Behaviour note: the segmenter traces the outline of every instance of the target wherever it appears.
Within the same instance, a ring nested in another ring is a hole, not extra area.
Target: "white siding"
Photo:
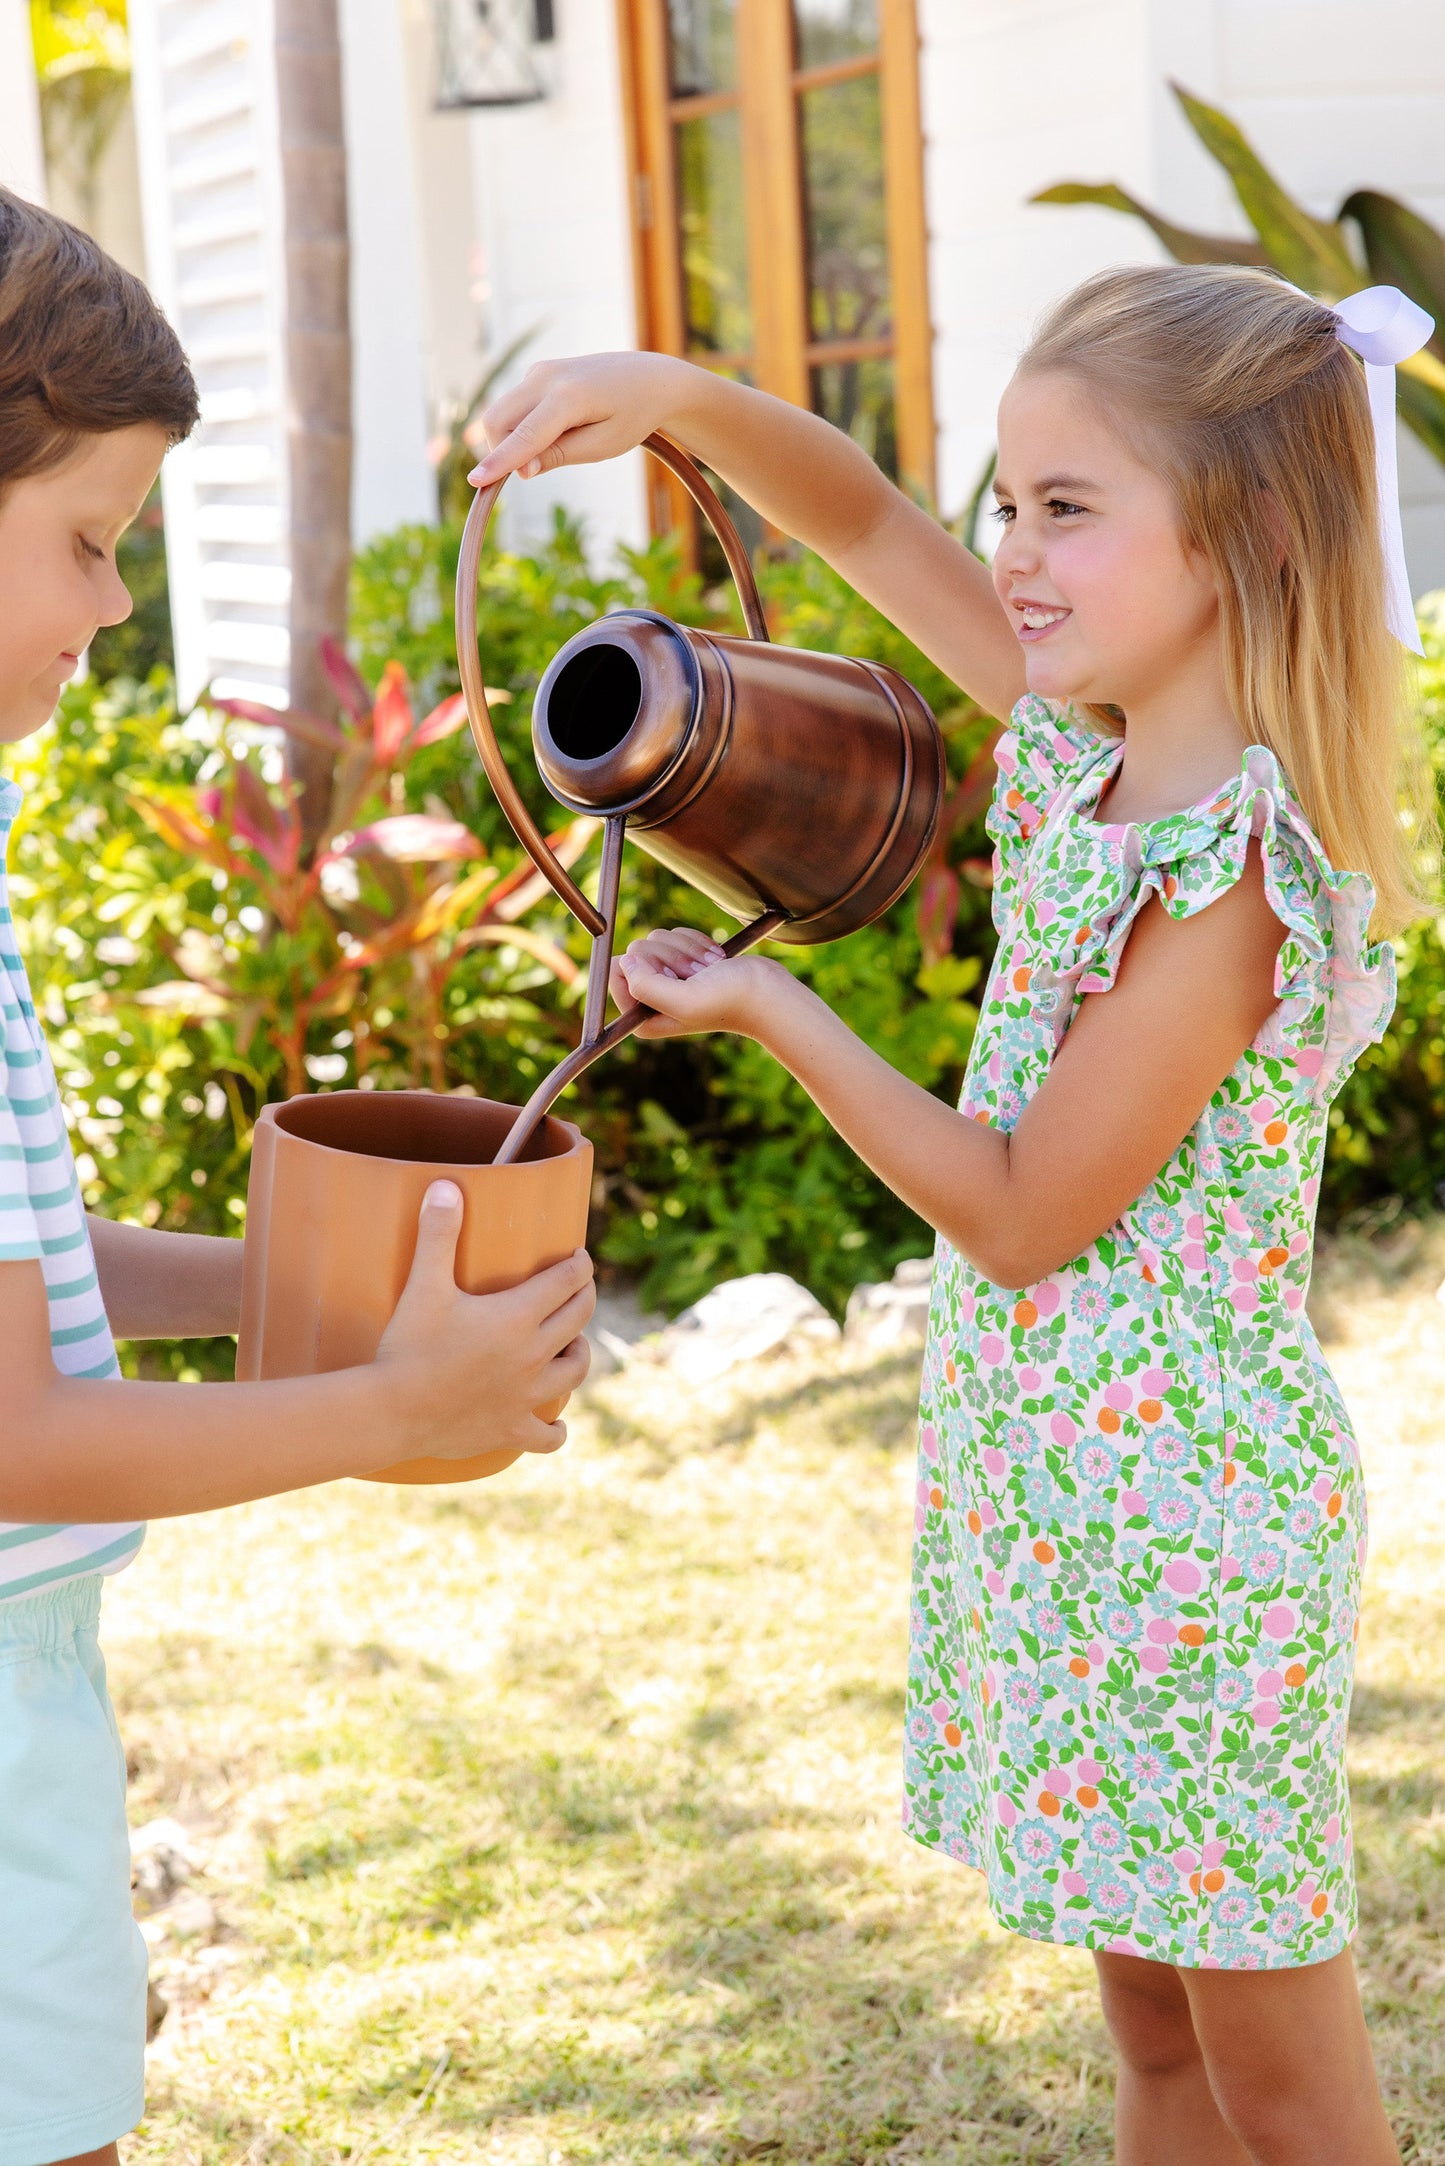
[[[46,185],[37,93],[27,0],[0,0],[0,183],[32,202],[46,202]]]
[[[189,702],[209,680],[217,690],[285,704],[288,656],[287,474],[281,334],[283,287],[271,24],[268,0],[131,0],[135,95],[149,279],[188,351],[202,396],[202,422],[191,440],[168,457],[163,472],[168,561],[180,696]]]
[[[553,93],[534,105],[473,113],[470,128],[490,346],[498,352],[524,331],[534,335],[513,376],[539,358],[635,346],[636,324],[615,0],[567,0],[557,8],[557,40],[547,57]],[[518,544],[546,533],[554,503],[585,519],[593,543],[605,550],[617,539],[638,543],[647,531],[640,457],[555,472],[535,481],[510,483],[502,504],[503,532]]]

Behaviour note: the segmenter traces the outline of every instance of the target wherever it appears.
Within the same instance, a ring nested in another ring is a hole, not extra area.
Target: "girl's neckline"
[[[1267,748],[1249,743],[1243,748],[1238,765],[1228,776],[1191,803],[1170,812],[1141,819],[1112,821],[1096,817],[1100,801],[1113,784],[1126,744],[1123,737],[1107,741],[1106,756],[1090,774],[1087,782],[1092,786],[1097,776],[1097,786],[1090,795],[1088,787],[1074,808],[1084,822],[1105,837],[1116,838],[1131,829],[1149,831],[1181,821],[1199,819],[1223,808],[1230,794],[1248,772],[1251,755],[1256,752],[1267,752]]]

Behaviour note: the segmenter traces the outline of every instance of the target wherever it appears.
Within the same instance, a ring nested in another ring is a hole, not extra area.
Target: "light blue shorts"
[[[98,1573],[0,1605],[0,2166],[38,2166],[98,2148],[133,2128],[143,2111],[147,1957],[131,1908],[125,1758],[107,1692],[97,1633],[102,1582]]]

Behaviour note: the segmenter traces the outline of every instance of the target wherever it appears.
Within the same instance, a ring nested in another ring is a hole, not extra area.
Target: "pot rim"
[[[556,1114],[547,1114],[538,1131],[544,1137],[549,1127],[559,1130],[568,1138],[565,1148],[497,1167],[492,1161],[437,1159],[354,1149],[300,1134],[281,1119],[288,1108],[313,1105],[324,1100],[362,1100],[369,1106],[400,1098],[424,1098],[441,1103],[461,1096],[464,1103],[493,1107],[503,1112],[520,1113],[522,1108],[478,1096],[416,1089],[392,1091],[366,1091],[354,1090],[296,1094],[285,1100],[268,1102],[257,1117],[257,1125],[264,1122],[289,1140],[345,1161],[386,1165],[431,1167],[440,1178],[450,1173],[469,1176],[483,1170],[504,1174],[521,1174],[562,1163],[592,1146],[576,1124]]]

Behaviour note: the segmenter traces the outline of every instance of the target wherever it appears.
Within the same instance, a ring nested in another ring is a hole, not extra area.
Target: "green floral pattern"
[[[1269,750],[1249,747],[1237,777],[1206,802],[1156,822],[1110,826],[1091,817],[1121,750],[1053,704],[1026,696],[1001,744],[993,813],[999,944],[961,1102],[965,1115],[1009,1131],[1040,1084],[1082,994],[1110,986],[1135,916],[1152,894],[1181,919],[1228,891],[1258,837],[1270,903],[1286,929],[1277,967],[1278,1006],[1174,1157],[1119,1221],[1069,1265],[1025,1290],[995,1287],[940,1241],[922,1391],[905,1778],[908,1832],[985,1873],[998,1922],[1023,1935],[1209,1968],[1277,1968],[1324,1960],[1348,1943],[1356,1916],[1344,1750],[1365,1539],[1364,1495],[1350,1422],[1304,1310],[1329,1102],[1365,1044],[1382,1034],[1395,1000],[1392,951],[1368,944],[1369,881],[1331,868]]]

